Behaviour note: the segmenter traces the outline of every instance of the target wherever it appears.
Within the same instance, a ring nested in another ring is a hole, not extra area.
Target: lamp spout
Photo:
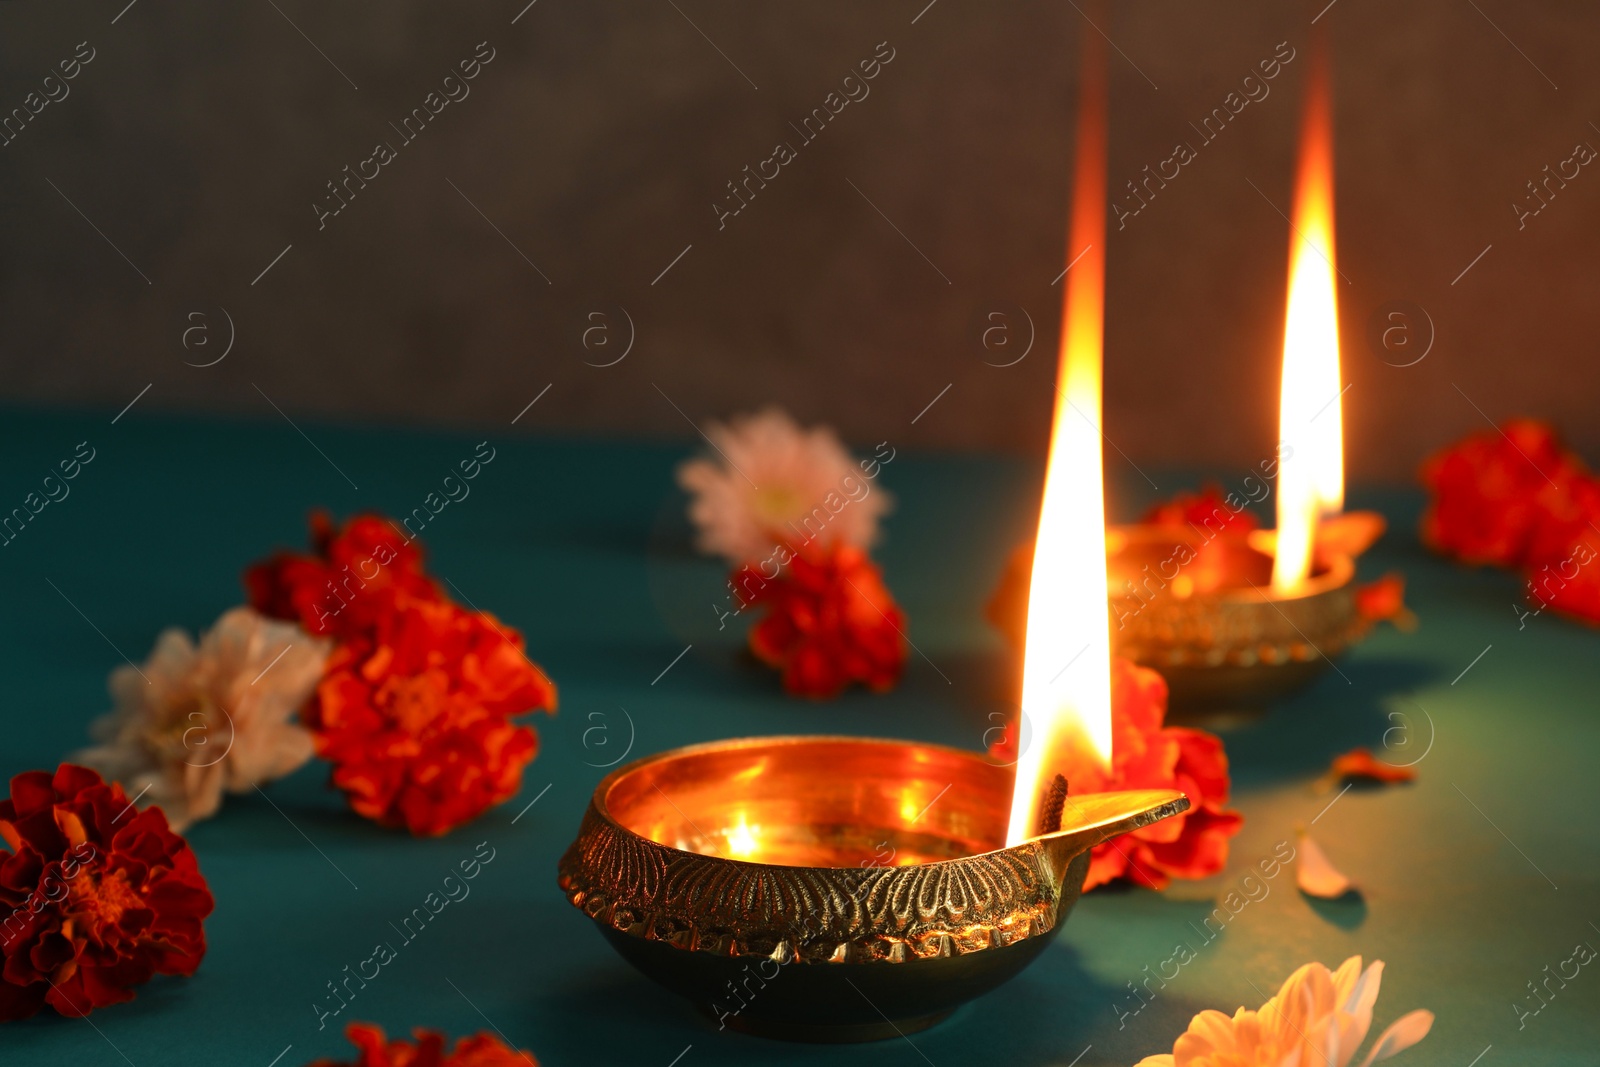
[[[1039,844],[1046,869],[1058,889],[1071,879],[1069,872],[1074,860],[1107,840],[1187,811],[1191,805],[1185,794],[1171,790],[1134,790],[1067,796],[1064,804],[1063,829],[1030,839]],[[1079,880],[1088,867],[1079,863],[1074,870]],[[1074,896],[1080,886],[1072,884],[1070,891]]]

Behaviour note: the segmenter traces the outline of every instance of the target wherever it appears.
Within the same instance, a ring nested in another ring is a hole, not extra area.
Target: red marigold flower
[[[9,798],[0,802],[0,837],[10,849],[0,854],[0,1021],[28,1017],[47,1005],[62,1015],[82,1016],[94,1009],[134,998],[133,988],[158,973],[188,976],[196,970],[206,950],[202,921],[212,910],[213,900],[190,846],[170,829],[160,808],[135,811],[119,784],[106,784],[94,770],[62,763],[53,775],[42,770],[14,776]]]
[[[420,1028],[414,1029],[415,1044],[399,1039],[389,1041],[381,1027],[364,1023],[351,1023],[346,1030],[346,1035],[357,1048],[360,1056],[354,1061],[317,1060],[308,1067],[514,1067],[537,1067],[537,1061],[526,1051],[511,1049],[496,1037],[484,1032],[458,1040],[453,1050],[446,1052],[446,1038],[442,1032]]]
[[[555,711],[556,687],[524,654],[521,635],[487,614],[470,611],[450,602],[401,597],[361,638],[338,646],[305,716],[319,755],[334,763],[333,780],[357,812],[386,825],[403,825],[416,835],[439,835],[517,794],[523,770],[537,752],[537,734],[509,719],[534,711]]]
[[[1165,888],[1173,878],[1198,879],[1219,872],[1227,862],[1228,840],[1242,825],[1243,815],[1225,809],[1231,786],[1223,743],[1217,736],[1198,729],[1164,726],[1168,686],[1159,674],[1121,657],[1112,657],[1113,756],[1109,772],[1088,754],[1056,770],[1067,777],[1070,795],[1128,789],[1177,789],[1187,794],[1192,805],[1187,812],[1104,843],[1093,850],[1085,890],[1122,878],[1155,889]],[[1009,763],[1017,758],[1014,723],[989,750],[992,757]]]
[[[785,547],[778,553],[784,557],[775,576],[767,575],[760,564],[748,564],[734,571],[732,581],[744,605],[763,604],[769,611],[749,632],[749,647],[760,660],[781,670],[784,687],[795,695],[823,698],[834,697],[855,681],[875,691],[887,691],[898,681],[906,662],[905,616],[882,580],[881,572],[860,547],[838,541],[830,546],[808,546],[796,554]]]
[[[1433,495],[1421,522],[1421,538],[1430,548],[1468,563],[1519,566],[1525,562],[1535,533],[1553,501],[1548,492],[1552,484],[1559,488],[1584,472],[1582,461],[1567,451],[1552,426],[1535,420],[1514,418],[1493,431],[1478,432],[1424,460],[1419,478]]]
[[[357,515],[336,530],[328,513],[319,509],[311,514],[312,555],[281,552],[248,568],[243,577],[252,606],[265,615],[298,622],[307,632],[344,639],[360,633],[394,608],[399,598],[444,599],[436,582],[423,573],[423,552],[390,520],[377,515]]]
[[[1228,502],[1218,485],[1208,482],[1198,493],[1182,492],[1169,500],[1155,505],[1145,513],[1140,522],[1144,524],[1179,527],[1193,530],[1208,538],[1221,533],[1245,534],[1258,528],[1259,522],[1255,515],[1241,504],[1237,508]]]
[[[1531,537],[1524,570],[1527,600],[1539,610],[1547,608],[1588,623],[1600,623],[1600,534],[1600,479],[1580,474],[1543,488],[1538,499],[1542,517]]]

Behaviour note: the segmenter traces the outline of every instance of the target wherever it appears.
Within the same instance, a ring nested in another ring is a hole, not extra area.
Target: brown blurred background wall
[[[735,3],[728,0],[381,2],[99,0],[93,3],[0,3],[0,113],[13,115],[0,158],[0,402],[120,408],[149,384],[138,411],[201,410],[253,418],[345,419],[689,438],[690,424],[773,401],[863,442],[1040,452],[1048,431],[1078,37],[1096,31],[1070,2]],[[1597,461],[1599,168],[1588,166],[1535,202],[1527,186],[1600,139],[1600,8],[1575,2],[1514,5],[1501,0],[1338,0],[1320,12],[1334,47],[1347,450],[1355,477],[1402,479],[1428,448],[1511,413],[1550,417]],[[1118,5],[1099,27],[1113,42],[1112,190],[1190,144],[1196,157],[1110,235],[1106,435],[1135,462],[1247,464],[1271,450],[1297,113],[1312,4],[1153,2]],[[1211,142],[1195,128],[1233,92],[1255,95]],[[1297,55],[1264,87],[1243,82],[1284,43]],[[1388,350],[1370,338],[1392,325]]]

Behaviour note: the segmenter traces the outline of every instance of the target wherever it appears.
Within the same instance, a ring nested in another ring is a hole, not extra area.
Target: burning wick
[[[1054,775],[1041,797],[1036,837],[1058,832],[1062,827],[1064,807],[1068,792],[1068,783],[1066,778],[1059,773]]]

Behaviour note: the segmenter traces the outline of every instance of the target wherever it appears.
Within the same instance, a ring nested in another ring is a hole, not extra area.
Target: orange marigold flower
[[[334,762],[333,782],[346,793],[353,810],[386,825],[403,825],[416,835],[439,835],[517,794],[523,770],[538,751],[535,731],[510,721],[513,716],[556,709],[556,687],[524,654],[521,635],[489,616],[443,601],[401,598],[362,638],[339,645],[305,717],[320,756]]]
[[[421,1028],[413,1030],[414,1043],[402,1039],[388,1040],[382,1028],[367,1023],[351,1023],[345,1033],[360,1053],[355,1061],[318,1060],[308,1067],[538,1067],[536,1060],[527,1051],[511,1049],[498,1038],[485,1032],[459,1039],[452,1050],[446,1050],[446,1037],[442,1032]]]
[[[1165,888],[1173,878],[1198,879],[1219,872],[1227,862],[1228,840],[1242,825],[1243,815],[1225,809],[1231,787],[1226,754],[1220,738],[1200,729],[1164,726],[1168,686],[1159,674],[1121,657],[1112,657],[1113,757],[1109,772],[1088,755],[1068,767],[1055,768],[1067,777],[1071,794],[1134,789],[1177,789],[1187,794],[1192,805],[1187,812],[1104,843],[1093,850],[1085,890],[1122,878],[1155,889]],[[1009,762],[1017,758],[1014,723],[991,749],[992,757]]]
[[[386,825],[404,826],[417,835],[440,835],[518,793],[524,768],[538,751],[533,729],[510,721],[517,715],[556,709],[556,687],[524,654],[522,636],[490,615],[457,606],[424,571],[421,549],[390,519],[361,514],[337,529],[324,511],[312,515],[312,555],[281,554],[247,569],[244,580],[254,605],[263,613],[297,621],[312,634],[329,634],[338,642],[303,718],[319,755],[334,763],[332,778],[358,813]]]
[[[860,547],[837,541],[829,546],[809,545],[797,553],[785,548],[780,551],[776,574],[768,575],[760,565],[748,564],[734,571],[732,582],[745,606],[756,604],[767,607],[767,613],[749,632],[749,646],[758,659],[781,670],[784,687],[792,694],[818,698],[834,697],[855,681],[879,692],[893,688],[903,671],[907,655],[904,614],[882,580],[881,572]]]

